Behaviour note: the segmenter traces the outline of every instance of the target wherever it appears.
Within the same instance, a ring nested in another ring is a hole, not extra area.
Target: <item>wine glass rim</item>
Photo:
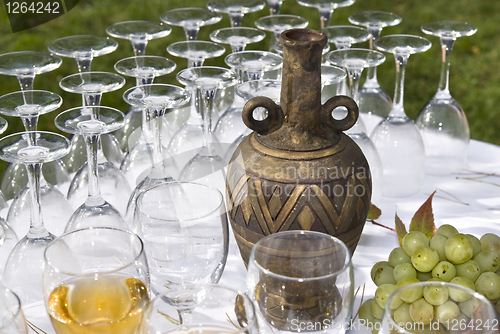
[[[497,314],[496,310],[488,299],[483,295],[473,290],[462,285],[452,283],[443,281],[421,281],[404,286],[394,291],[389,297],[384,308],[384,312],[382,316],[382,321],[386,318],[387,314],[391,314],[390,305],[390,301],[403,291],[416,287],[439,286],[461,290],[471,295],[471,298],[476,298],[480,300],[483,304],[487,305],[489,313],[494,315]],[[412,333],[399,326],[399,325],[391,316],[387,318],[391,324],[392,328],[398,330],[398,333],[406,333],[410,334]]]
[[[268,235],[261,239],[253,246],[250,256],[249,265],[251,263],[257,267],[261,272],[265,272],[267,276],[288,280],[300,280],[304,282],[310,281],[321,280],[327,277],[333,277],[351,269],[352,263],[352,253],[344,242],[336,237],[325,233],[307,230],[290,230],[288,231],[282,231]],[[346,256],[343,266],[339,270],[320,276],[303,278],[288,276],[273,272],[263,267],[255,258],[255,254],[258,247],[267,240],[277,236],[281,236],[286,234],[290,235],[294,234],[303,235],[319,236],[333,241],[344,249]]]
[[[217,188],[209,186],[204,184],[193,182],[187,182],[172,181],[160,184],[159,184],[149,188],[146,190],[140,193],[136,200],[135,206],[138,213],[148,218],[149,218],[165,222],[188,222],[197,220],[205,218],[210,216],[218,211],[224,204],[224,198],[221,192]],[[143,198],[148,191],[162,187],[171,187],[175,185],[191,185],[200,186],[213,191],[218,195],[219,199],[217,207],[207,212],[204,212],[203,215],[197,216],[192,218],[174,219],[168,219],[154,216],[143,211],[140,204]]]
[[[98,275],[106,275],[112,273],[118,272],[128,267],[132,264],[138,262],[139,258],[144,254],[144,243],[142,239],[136,234],[128,230],[114,227],[99,226],[95,227],[91,227],[78,229],[65,233],[55,239],[50,243],[46,247],[43,254],[44,262],[49,266],[59,273],[76,277],[86,277]],[[119,267],[115,268],[111,270],[89,272],[85,273],[80,273],[64,270],[54,265],[48,258],[48,252],[53,245],[57,242],[62,240],[68,236],[77,233],[84,231],[89,231],[92,230],[107,230],[116,231],[127,234],[133,237],[139,241],[140,248],[136,256],[131,260],[127,263]]]
[[[8,288],[2,285],[0,285],[1,292],[7,295],[9,294],[14,297],[14,299],[17,303],[16,302],[17,309],[12,313],[9,321],[5,323],[4,320],[0,325],[0,329],[7,328],[10,324],[10,323],[14,321],[14,319],[22,313],[22,308],[21,301],[19,297],[15,292]]]

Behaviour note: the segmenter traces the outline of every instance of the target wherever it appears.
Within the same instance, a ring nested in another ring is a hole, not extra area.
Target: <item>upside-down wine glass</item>
[[[69,92],[81,94],[85,97],[87,106],[91,107],[100,105],[102,94],[120,89],[125,83],[125,79],[118,74],[106,72],[87,72],[70,75],[62,79],[59,84],[62,89]],[[126,208],[126,203],[131,192],[130,187],[125,177],[116,165],[106,159],[102,149],[100,138],[96,143],[97,147],[97,167],[99,170],[101,189],[105,200],[112,204],[120,212],[124,215]],[[75,175],[68,191],[68,200],[72,203],[73,207],[78,208],[87,200],[89,183],[88,152],[86,161]],[[76,131],[69,132],[79,136],[80,132]],[[120,126],[116,127],[115,130],[124,125],[120,121]],[[87,113],[90,115],[93,109],[89,109]],[[110,131],[104,131],[105,134],[110,133]],[[86,111],[83,109],[82,114]]]
[[[173,56],[182,58],[186,58],[188,61],[187,67],[198,67],[203,65],[204,61],[208,58],[212,58],[222,56],[226,51],[225,47],[219,44],[213,42],[205,41],[191,40],[193,41],[183,41],[170,44],[167,48],[167,51]]]
[[[4,218],[0,217],[0,279],[3,273],[8,256],[15,245],[18,241],[18,238],[15,232],[7,222]],[[6,201],[1,192],[0,193],[0,211],[8,209],[8,205]],[[0,117],[0,134],[4,132],[7,128],[8,124],[6,120]],[[2,329],[0,326],[0,330]]]
[[[229,15],[230,23],[231,27],[240,27],[242,24],[242,20],[245,14],[246,14],[262,10],[265,6],[266,2],[263,0],[209,0],[206,5],[212,11],[220,13],[225,13]]]
[[[21,305],[21,302],[19,298],[14,292],[7,288],[0,286],[0,318],[2,321],[0,324],[0,333],[17,334],[28,334],[28,330],[26,324],[26,322]]]
[[[187,7],[189,8],[178,8],[167,11],[161,14],[160,18],[163,22],[174,26],[178,26],[183,28],[187,40],[197,40],[198,33],[201,27],[218,23],[222,19],[222,15],[209,10],[205,8]]]
[[[236,73],[239,84],[240,83],[252,80],[258,80],[262,78],[266,72],[281,70],[283,59],[281,56],[271,52],[261,51],[243,51],[230,54],[225,59],[226,64]],[[232,106],[223,113],[218,120],[214,132],[215,136],[220,143],[231,144],[248,129],[244,124],[241,117],[241,112],[245,101],[241,99],[235,99]]]
[[[91,72],[91,65],[94,58],[108,54],[115,51],[119,44],[114,40],[108,37],[89,35],[74,35],[57,39],[51,42],[48,46],[48,50],[53,53],[62,57],[75,58],[79,73],[87,72]],[[85,143],[81,136],[73,136],[70,152],[64,160],[69,172],[73,176],[79,170],[86,161]],[[118,164],[123,158],[123,153],[116,138],[110,134],[103,137],[103,140],[106,154],[113,163]],[[85,97],[82,93],[82,105],[86,105]]]
[[[370,134],[375,126],[380,121],[380,117],[385,118],[391,109],[392,105],[391,99],[385,91],[381,88],[377,78],[377,67],[369,67],[367,71],[366,79],[359,91],[359,100],[358,104],[360,113],[366,116],[368,134]],[[348,18],[350,23],[366,27],[370,35],[370,42],[369,46],[372,50],[374,42],[378,40],[384,27],[394,26],[399,24],[403,19],[399,16],[390,12],[376,11],[364,11],[352,15]]]
[[[141,332],[143,318],[150,300],[149,275],[148,265],[142,240],[134,233],[123,229],[101,227],[82,229],[66,234],[55,240],[44,251],[43,290],[45,309],[55,333],[59,334],[78,333],[94,334],[109,333],[135,334]]]
[[[257,19],[254,23],[256,27],[262,30],[272,32],[271,39],[269,46],[271,50],[275,43],[279,43],[279,35],[284,31],[290,29],[296,28],[298,29],[307,27],[308,21],[301,16],[280,14],[281,15],[277,15],[265,16]]]
[[[124,125],[129,127],[125,132],[129,133],[126,145],[128,146],[127,153],[120,167],[121,172],[126,176],[129,183],[135,187],[137,181],[132,177],[138,175],[151,166],[149,159],[149,154],[145,139],[142,134],[141,127],[147,116],[145,110],[140,106],[132,106],[130,110],[133,110],[133,118],[129,118],[132,112],[129,112],[126,116]],[[166,75],[174,71],[177,65],[168,58],[156,56],[137,56],[120,60],[114,66],[116,71],[120,74],[136,78],[136,86],[152,84],[155,77]]]
[[[106,28],[106,33],[114,38],[130,40],[133,50],[135,56],[144,56],[146,53],[146,48],[149,41],[153,39],[163,38],[169,35],[172,29],[165,24],[158,22],[139,20],[135,21],[126,21],[116,23]],[[131,132],[136,128],[140,126],[141,114],[140,110],[136,110],[135,108],[130,108],[126,115],[125,125],[113,134],[120,144],[120,148],[125,152],[128,152],[128,147],[127,142]]]
[[[137,186],[134,189],[127,203],[126,221],[131,225],[134,217],[136,201],[139,195],[145,190],[157,185],[172,181],[174,181],[169,171],[169,167],[164,160],[161,138],[163,117],[166,111],[179,107],[187,103],[190,99],[190,95],[186,90],[174,85],[160,84],[151,84],[129,88],[123,95],[124,101],[131,105],[140,107],[145,110],[145,118],[142,124],[142,132],[149,154],[150,168],[135,176]],[[172,164],[176,161],[166,161]]]
[[[410,55],[426,51],[431,48],[431,42],[423,37],[408,35],[390,35],[381,37],[374,43],[378,50],[394,54],[396,65],[396,79],[393,106],[389,114],[382,122],[377,125],[370,136],[380,156],[383,170],[383,196],[398,197],[409,196],[419,191],[422,187],[425,175],[425,151],[422,137],[414,122],[406,114],[404,108],[404,82],[406,65]]]
[[[33,131],[14,134],[0,139],[0,159],[8,162],[25,164],[28,174],[30,192],[31,208],[30,228],[28,233],[18,242],[8,257],[2,281],[5,286],[11,289],[19,296],[23,305],[42,301],[42,263],[44,248],[56,237],[44,227],[39,195],[41,167],[43,163],[59,159],[68,153],[70,142],[64,136],[49,132]]]
[[[321,79],[322,99],[322,103],[324,103],[330,98],[337,95],[340,95],[341,85],[345,80],[347,76],[346,72],[343,68],[331,65],[321,64]]]
[[[177,80],[182,84],[186,86],[194,87],[200,102],[198,105],[200,115],[202,115],[204,140],[203,145],[195,156],[183,168],[179,176],[179,180],[184,181],[193,181],[212,186],[224,192],[225,190],[225,177],[224,168],[226,165],[222,157],[224,153],[220,149],[214,139],[212,124],[215,105],[214,101],[217,90],[232,86],[237,83],[236,74],[232,71],[228,69],[219,67],[198,67],[183,70],[177,74]]]
[[[124,228],[128,228],[119,210],[105,200],[101,194],[99,182],[98,157],[98,150],[101,134],[113,132],[123,125],[124,119],[123,113],[116,109],[102,106],[86,106],[73,108],[60,113],[54,120],[55,125],[61,130],[67,133],[76,134],[83,136],[85,140],[87,153],[87,163],[85,167],[87,168],[87,199],[75,211],[68,221],[64,232],[68,232],[83,228],[101,226]],[[122,192],[118,184],[115,192]],[[120,201],[126,201],[126,193]]]
[[[330,25],[331,17],[335,9],[343,7],[351,6],[356,0],[296,0],[298,4],[308,7],[313,7],[318,9],[320,17],[320,28],[322,29]]]
[[[223,195],[215,188],[196,183],[175,182],[156,185],[142,192],[137,199],[136,208],[136,214],[133,224],[133,231],[139,235],[144,242],[151,273],[151,286],[154,294],[186,284],[204,284],[217,283],[221,277],[227,260],[229,243],[229,230],[226,210]]]
[[[382,64],[386,58],[382,53],[374,50],[350,48],[352,49],[346,49],[334,50],[328,54],[327,58],[331,63],[345,68],[349,79],[350,95],[357,104],[359,100],[358,90],[361,76],[364,69]],[[372,203],[379,204],[382,196],[383,174],[381,162],[379,155],[372,141],[367,134],[363,124],[358,117],[358,120],[353,127],[346,131],[350,138],[354,140],[361,149],[369,164],[372,178]]]
[[[36,131],[39,116],[55,110],[61,106],[62,102],[62,98],[57,94],[48,91],[36,90],[25,90],[7,94],[0,97],[0,113],[9,116],[20,117],[24,125],[26,131]],[[41,205],[46,209],[45,218],[47,222],[46,226],[48,230],[55,235],[59,235],[64,231],[64,227],[73,210],[70,204],[64,195],[53,185],[45,181],[41,174],[39,194]],[[29,187],[24,187],[14,199],[10,206],[7,216],[7,221],[19,237],[27,234],[29,229],[30,209],[30,200],[31,196]]]
[[[210,34],[210,39],[214,42],[224,44],[229,44],[231,48],[232,52],[244,51],[247,44],[256,43],[262,41],[266,35],[265,32],[255,28],[245,27],[232,27],[230,28],[224,28],[218,29],[214,31]]]
[[[62,59],[56,55],[50,54],[45,52],[31,51],[21,51],[17,52],[12,52],[0,55],[0,74],[16,76],[19,82],[21,90],[34,90],[34,80],[36,75],[48,72],[57,69],[62,63]],[[27,180],[25,168],[23,164],[15,165],[9,164],[4,172],[2,177],[1,190],[6,199],[10,200],[16,196],[27,184]],[[45,164],[45,173],[51,183],[55,185],[63,188],[67,187],[67,182],[70,181],[67,169],[60,161],[48,164]],[[42,175],[42,183],[46,183],[44,176]]]
[[[427,34],[440,37],[442,53],[442,64],[438,90],[432,99],[424,105],[416,119],[417,126],[423,138],[426,154],[426,172],[430,174],[445,175],[462,171],[465,167],[467,160],[470,135],[467,118],[462,108],[450,94],[449,87],[450,56],[456,39],[463,36],[472,36],[478,29],[467,22],[453,21],[438,21],[422,25],[421,30]]]

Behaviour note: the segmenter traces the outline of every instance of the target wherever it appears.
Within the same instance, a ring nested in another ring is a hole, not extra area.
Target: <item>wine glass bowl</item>
[[[0,287],[0,319],[2,319],[0,326],[0,333],[19,334],[28,334],[28,332],[23,312],[19,298],[15,293],[8,289],[4,287]]]
[[[160,15],[160,19],[166,23],[175,26],[179,26],[183,28],[186,36],[186,40],[196,40],[199,30],[202,26],[211,25],[217,23],[222,19],[222,15],[209,10],[205,8],[180,8],[167,11]]]
[[[217,189],[202,184],[179,182],[172,182],[158,185],[146,190],[139,195],[136,202],[136,212],[133,229],[144,241],[151,273],[151,281],[152,289],[155,294],[186,284],[195,284],[199,285],[218,282],[224,269],[228,253],[228,224],[223,196]]]
[[[55,332],[59,334],[82,331],[86,333],[136,333],[140,327],[142,319],[149,301],[149,272],[143,243],[137,235],[125,230],[101,227],[84,229],[65,234],[48,245],[43,256],[43,286],[44,304]]]
[[[258,315],[263,318],[272,329],[279,333],[301,332],[305,328],[312,332],[320,333],[326,330],[333,333],[344,333],[348,327],[352,314],[354,294],[354,277],[350,251],[342,241],[326,234],[317,232],[293,230],[295,231],[279,232],[266,236],[256,243],[252,250],[248,266],[247,285],[247,293],[254,303]]]
[[[478,29],[467,22],[455,21],[438,21],[422,25],[421,30],[427,34],[440,37],[442,52],[442,64],[439,84],[437,92],[430,101],[426,103],[417,116],[416,123],[423,137],[426,153],[426,170],[427,174],[446,175],[462,171],[466,165],[470,133],[466,115],[460,105],[450,94],[449,87],[450,56],[455,40],[459,37],[473,35]]]

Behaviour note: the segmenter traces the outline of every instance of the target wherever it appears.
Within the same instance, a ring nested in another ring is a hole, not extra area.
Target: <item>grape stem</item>
[[[353,321],[358,317],[359,313],[359,309],[363,304],[365,291],[366,283],[364,283],[360,302],[360,306],[357,311],[353,318]],[[362,286],[359,286],[356,291],[354,295],[354,299],[355,299],[361,287]]]
[[[389,227],[379,223],[372,219],[367,219],[368,222],[370,222],[375,225],[385,228],[394,232],[397,232],[396,229]]]

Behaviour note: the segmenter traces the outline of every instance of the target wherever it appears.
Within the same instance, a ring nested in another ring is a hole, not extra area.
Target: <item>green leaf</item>
[[[419,231],[425,234],[429,239],[433,237],[436,228],[434,222],[433,212],[432,207],[432,200],[435,192],[435,190],[416,212],[411,221],[409,231]]]
[[[396,212],[395,217],[395,223],[397,235],[399,243],[399,244],[402,248],[402,242],[403,238],[407,233],[406,227],[405,226],[401,219],[398,216]]]
[[[371,204],[368,212],[367,219],[371,220],[378,219],[381,215],[381,210],[376,206],[372,203]]]

